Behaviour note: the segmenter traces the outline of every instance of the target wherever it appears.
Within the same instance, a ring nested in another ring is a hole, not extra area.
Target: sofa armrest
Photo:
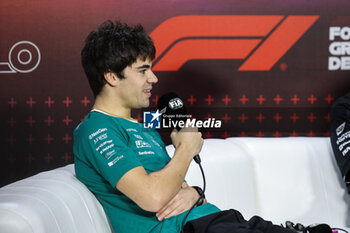
[[[79,233],[83,232],[96,233],[112,233],[108,220],[102,207],[95,197],[75,176],[73,164],[67,166],[38,174],[23,180],[8,185],[0,189],[0,228],[2,233],[28,233],[32,232],[39,233]]]

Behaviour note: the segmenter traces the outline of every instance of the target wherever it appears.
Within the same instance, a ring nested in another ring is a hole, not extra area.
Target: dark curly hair
[[[123,73],[124,68],[132,64],[139,58],[145,60],[149,57],[152,61],[155,56],[155,48],[152,40],[146,33],[141,25],[137,25],[132,27],[118,21],[112,22],[110,19],[101,24],[98,28],[90,33],[86,39],[84,48],[83,48],[81,53],[82,65],[90,85],[95,97],[99,94],[106,82],[104,76],[106,72],[115,72],[120,79],[124,78]]]

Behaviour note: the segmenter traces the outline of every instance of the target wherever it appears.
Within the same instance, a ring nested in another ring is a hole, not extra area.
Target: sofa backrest
[[[98,233],[112,233],[106,216],[101,205],[90,191],[75,177],[73,164],[67,166],[38,174],[23,180],[8,185],[0,189],[0,232],[3,233]]]
[[[327,223],[332,226],[350,226],[350,197],[347,192],[334,158],[329,138],[325,137],[311,138],[291,137],[289,138],[239,138],[217,139],[206,139],[205,144],[200,154],[207,182],[207,189],[206,194],[208,201],[216,204],[222,209],[228,209],[233,208],[239,210],[246,219],[254,215],[258,215],[277,224],[283,224],[288,220],[306,225],[317,223]],[[191,163],[186,179],[190,185],[202,185],[202,177],[197,164]],[[173,148],[168,146],[169,153],[173,153]]]

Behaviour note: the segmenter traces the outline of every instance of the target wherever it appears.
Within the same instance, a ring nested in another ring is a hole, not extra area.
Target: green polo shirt
[[[75,170],[77,178],[86,185],[89,189],[96,197],[102,205],[110,221],[115,233],[145,233],[150,232],[177,233],[181,231],[181,224],[184,217],[185,213],[166,219],[160,222],[156,217],[154,212],[149,212],[142,209],[126,196],[116,189],[116,185],[119,180],[125,173],[134,168],[139,166],[143,166],[148,174],[149,173],[162,169],[171,159],[167,153],[165,146],[158,133],[154,130],[144,130],[142,124],[121,118],[115,117],[99,111],[92,111],[86,116],[84,120],[74,131],[74,140]],[[187,220],[192,220],[221,210],[211,204],[205,204],[205,205],[194,208],[189,215]]]

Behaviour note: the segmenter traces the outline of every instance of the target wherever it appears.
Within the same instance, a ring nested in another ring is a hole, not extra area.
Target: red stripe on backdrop
[[[266,71],[270,70],[277,61],[291,48],[310,27],[315,23],[319,16],[288,16],[281,24],[263,43],[247,60],[239,69],[240,71],[255,70]]]
[[[262,16],[250,15],[252,16],[222,15],[192,15],[188,16],[180,16],[168,19],[160,24],[150,35],[154,41],[157,51],[156,60],[163,54],[165,50],[179,39],[189,37],[262,37],[267,35],[283,18],[283,16],[267,16],[269,15]]]
[[[201,40],[195,39],[197,40],[187,40],[181,41],[173,46],[171,50],[154,66],[153,71],[176,71],[180,69],[183,64],[187,61],[194,59],[243,59],[258,45],[261,40],[255,39],[250,39],[242,40],[244,39],[220,40]]]

